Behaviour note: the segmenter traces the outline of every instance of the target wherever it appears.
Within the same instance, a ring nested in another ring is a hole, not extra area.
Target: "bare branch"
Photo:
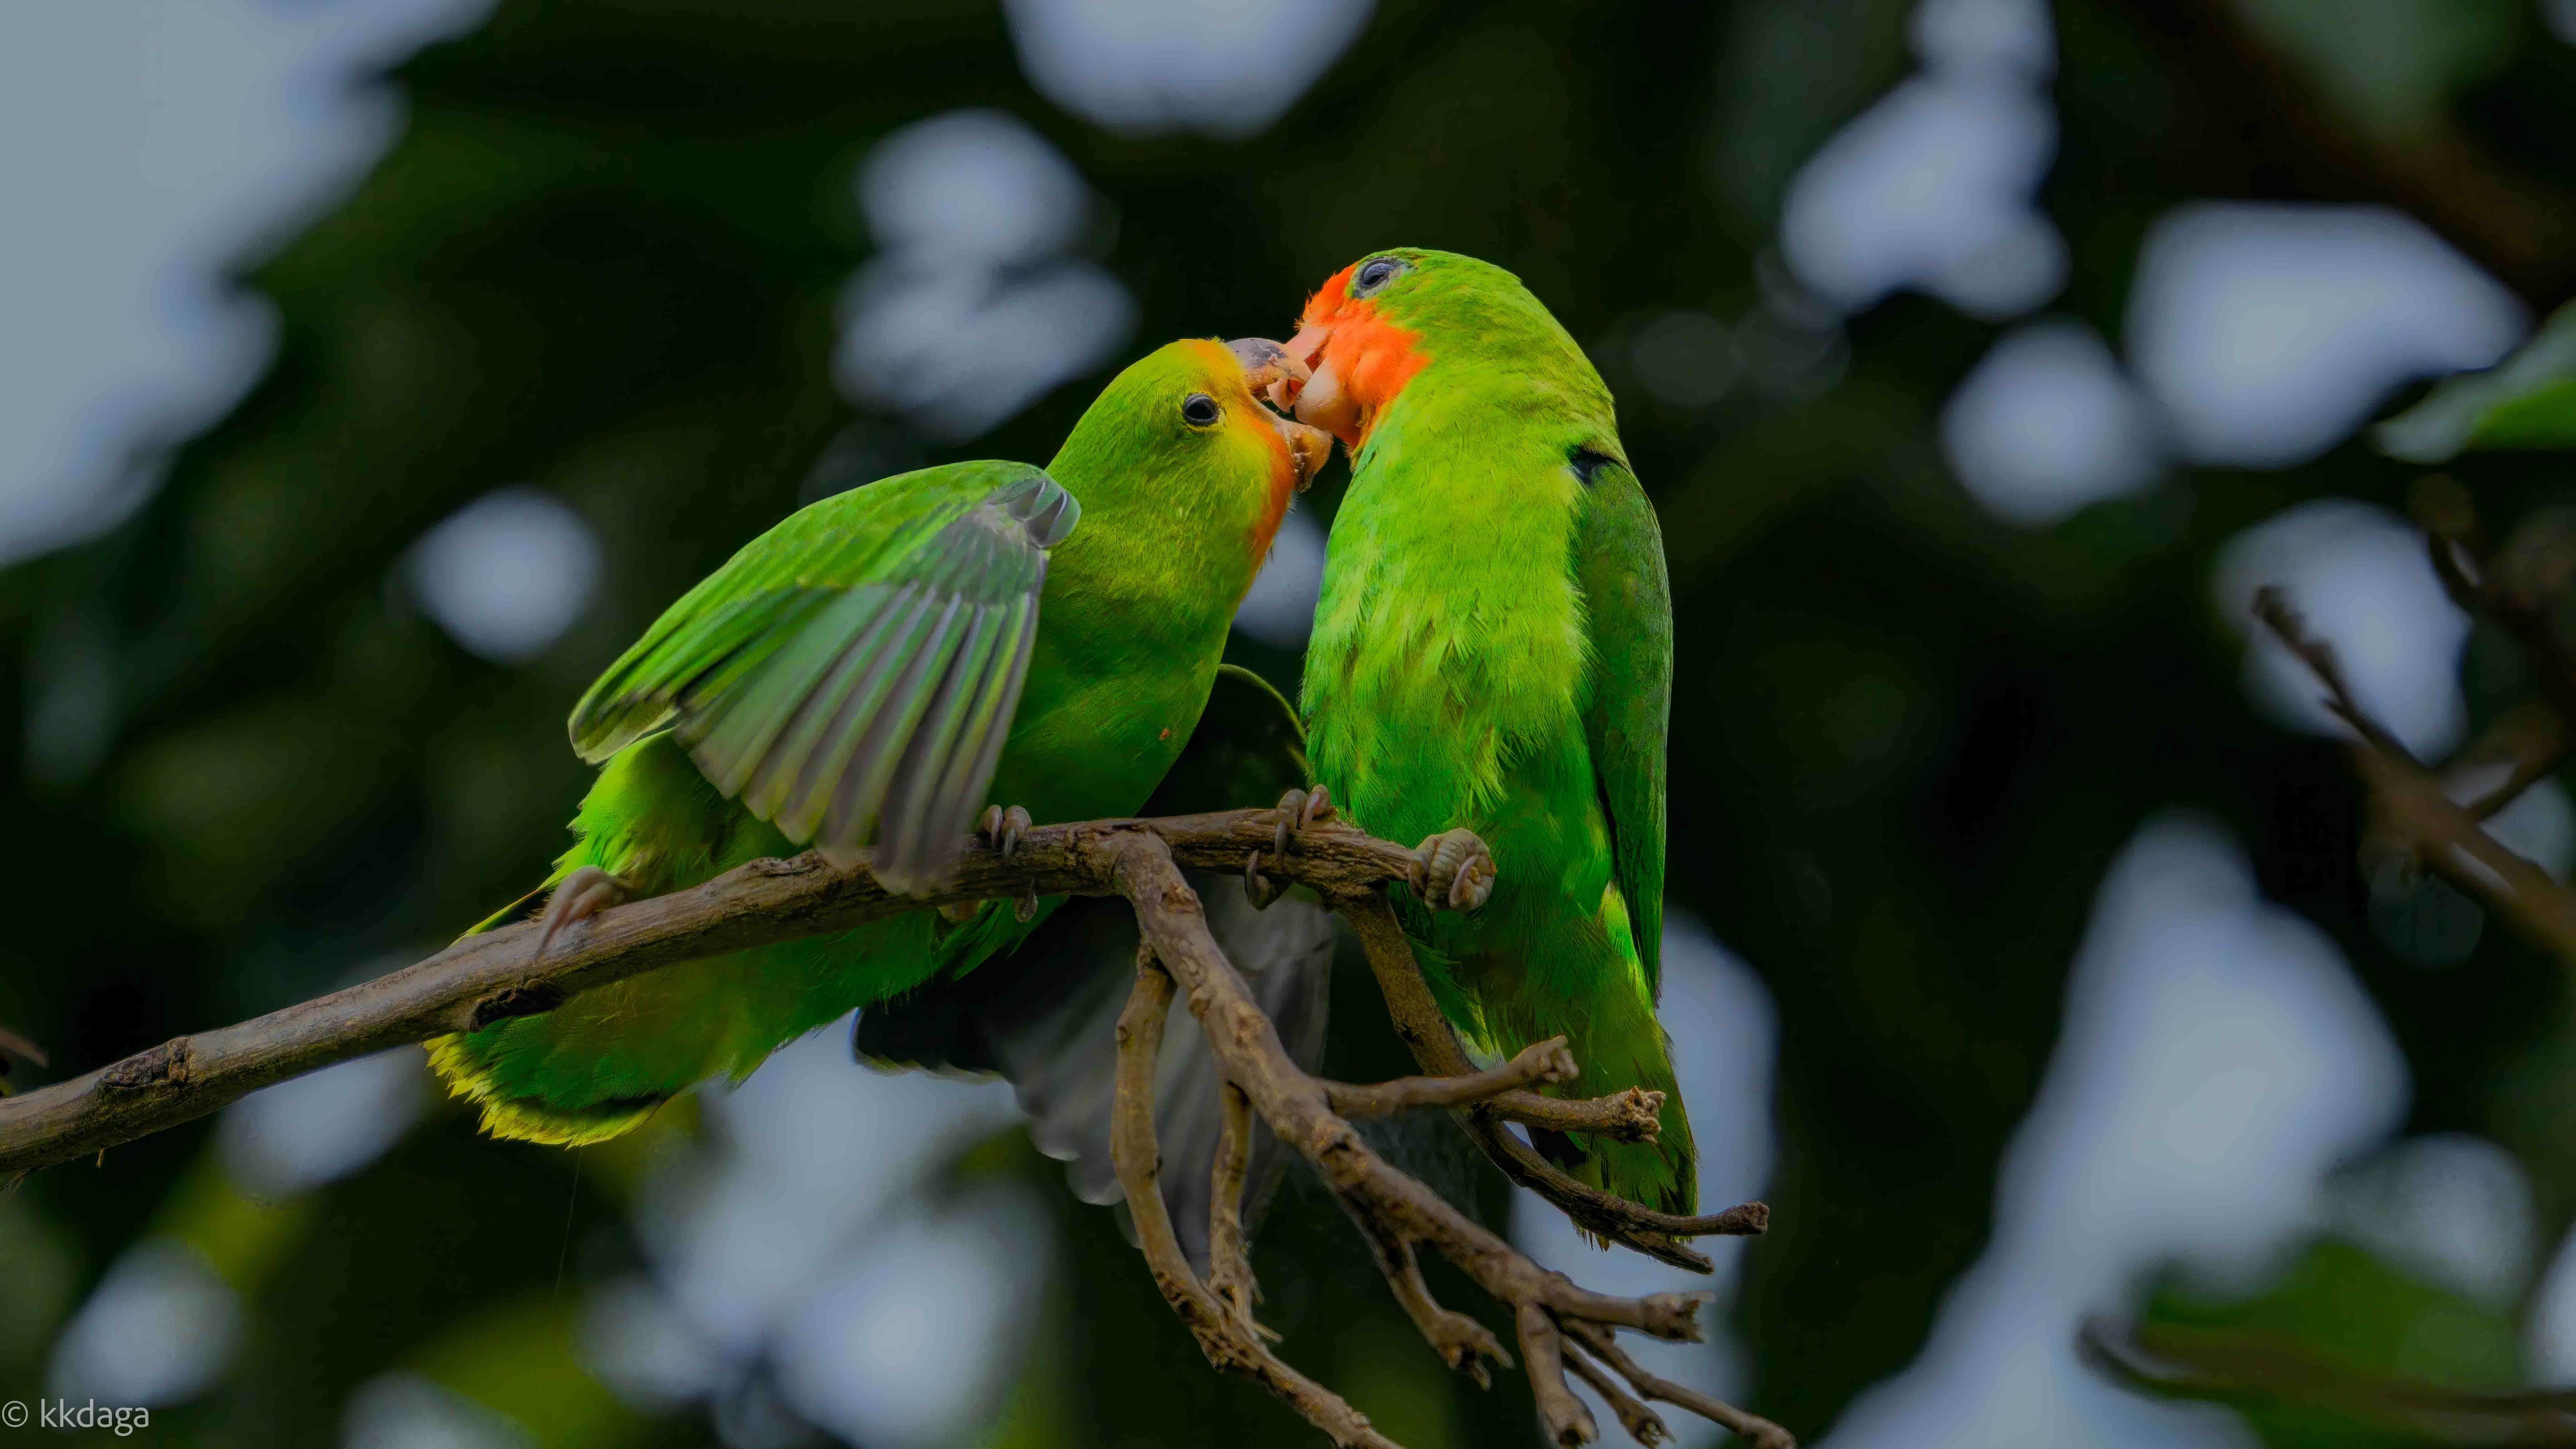
[[[1675,1266],[1708,1272],[1712,1261],[1680,1240],[1696,1236],[1758,1234],[1767,1230],[1769,1214],[1764,1203],[1746,1203],[1715,1214],[1687,1217],[1662,1213],[1580,1183],[1545,1160],[1497,1121],[1551,1101],[1529,1093],[1505,1093],[1460,1113],[1471,1137],[1509,1178],[1543,1196],[1589,1232]],[[1402,929],[1382,894],[1370,893],[1336,900],[1361,942],[1399,1035],[1426,1071],[1443,1076],[1471,1076],[1474,1070],[1432,995]]]
[[[1796,1449],[1795,1438],[1776,1423],[1726,1404],[1710,1396],[1648,1373],[1618,1346],[1613,1335],[1592,1325],[1576,1324],[1570,1331],[1582,1346],[1624,1377],[1646,1398],[1675,1405],[1727,1428],[1753,1449]]]
[[[1346,1401],[1277,1359],[1253,1332],[1248,1317],[1239,1320],[1197,1277],[1180,1247],[1157,1183],[1159,1156],[1153,1117],[1154,1073],[1174,984],[1150,946],[1139,946],[1136,985],[1117,1025],[1118,1052],[1112,1123],[1112,1155],[1149,1272],[1166,1299],[1215,1367],[1251,1376],[1346,1449],[1400,1449]]]
[[[1254,1114],[1307,1160],[1359,1224],[1399,1301],[1444,1360],[1484,1381],[1512,1359],[1482,1325],[1433,1301],[1414,1251],[1427,1244],[1513,1313],[1544,1431],[1557,1444],[1588,1442],[1595,1426],[1564,1378],[1568,1369],[1599,1384],[1608,1372],[1565,1347],[1568,1333],[1608,1344],[1617,1328],[1695,1341],[1701,1294],[1606,1297],[1544,1268],[1369,1149],[1334,1104],[1365,1112],[1444,1105],[1490,1133],[1512,1116],[1606,1132],[1651,1133],[1655,1094],[1623,1093],[1599,1102],[1563,1101],[1526,1090],[1571,1079],[1578,1068],[1561,1040],[1538,1044],[1492,1072],[1473,1072],[1436,1013],[1408,948],[1371,947],[1400,1007],[1397,1022],[1459,1080],[1412,1079],[1367,1087],[1326,1083],[1300,1070],[1214,939],[1179,865],[1226,870],[1269,843],[1271,871],[1349,910],[1365,935],[1395,929],[1381,892],[1389,880],[1421,886],[1431,870],[1452,883],[1442,897],[1461,910],[1481,905],[1491,866],[1481,842],[1456,831],[1409,851],[1300,810],[1294,852],[1278,852],[1283,810],[1031,828],[1008,859],[980,840],[967,850],[950,883],[926,897],[892,897],[863,872],[837,873],[812,856],[756,862],[690,890],[609,910],[566,933],[560,953],[538,961],[530,923],[471,937],[424,963],[236,1027],[179,1039],[85,1077],[0,1103],[0,1172],[24,1171],[191,1118],[279,1078],[382,1048],[555,1008],[575,992],[668,964],[942,905],[1050,894],[1123,895],[1137,914],[1141,938],[1136,986],[1119,1020],[1111,1152],[1153,1280],[1214,1366],[1253,1377],[1346,1447],[1397,1449],[1352,1406],[1276,1358],[1264,1342],[1240,1205]],[[1223,1075],[1219,1150],[1212,1170],[1211,1281],[1201,1281],[1182,1252],[1159,1191],[1152,1093],[1162,1030],[1177,985],[1184,992]],[[1663,1216],[1575,1186],[1590,1219],[1624,1231],[1624,1210],[1666,1232],[1748,1230],[1743,1210],[1705,1220]],[[1613,1346],[1592,1355],[1654,1398],[1656,1381],[1637,1378]],[[1643,1409],[1610,1385],[1626,1424]]]
[[[1181,875],[1166,844],[1151,833],[1135,832],[1097,841],[1119,891],[1133,904],[1146,947],[1182,989],[1221,1070],[1283,1142],[1303,1156],[1363,1228],[1396,1295],[1444,1358],[1481,1378],[1485,1363],[1509,1361],[1432,1300],[1410,1255],[1416,1244],[1433,1248],[1512,1312],[1542,1430],[1552,1444],[1588,1443],[1597,1429],[1565,1380],[1564,1334],[1593,1327],[1606,1342],[1620,1328],[1688,1342],[1699,1339],[1697,1312],[1706,1295],[1667,1293],[1624,1299],[1591,1292],[1534,1262],[1414,1179],[1385,1163],[1331,1107],[1331,1087],[1298,1067],[1207,930],[1204,909]],[[1251,1334],[1228,1318],[1215,1331],[1201,1328],[1202,1311],[1184,1290],[1165,1289],[1210,1355],[1281,1390],[1276,1372],[1238,1358]],[[1150,1048],[1122,1034],[1122,1050],[1137,1058],[1122,1074],[1119,1119],[1128,1156],[1144,1161],[1138,1135],[1150,1128],[1149,1107],[1140,1100],[1150,1085]],[[1129,1173],[1125,1185],[1131,1204],[1153,1189],[1151,1177]],[[1147,1218],[1159,1217],[1159,1205],[1139,1214],[1140,1236]],[[1360,903],[1347,893],[1334,899],[1347,910]],[[1314,1422],[1339,1435],[1334,1423],[1310,1414]]]
[[[2449,799],[2436,779],[2354,698],[2331,646],[2308,635],[2302,619],[2279,589],[2267,588],[2257,593],[2256,615],[2309,666],[2329,692],[2328,706],[2361,736],[2351,749],[2356,767],[2370,796],[2375,832],[2404,845],[2418,860],[2518,923],[2524,931],[2563,960],[2576,964],[2576,899],[2537,865],[2497,843],[2481,826],[2477,817]]]
[[[825,932],[936,905],[1057,893],[1113,894],[1094,843],[1120,834],[1153,833],[1187,866],[1230,871],[1274,837],[1276,813],[1257,809],[1151,821],[1113,820],[1041,827],[1027,832],[1007,862],[986,841],[973,842],[946,886],[924,897],[892,896],[862,870],[842,874],[810,852],[787,860],[757,860],[693,888],[605,911],[559,936],[552,954],[539,961],[533,923],[470,936],[423,962],[232,1027],[181,1037],[82,1077],[0,1099],[0,1175],[71,1160],[207,1114],[257,1088],[347,1059],[550,1009],[583,990],[684,961]],[[1339,823],[1322,820],[1299,833],[1295,857],[1270,863],[1273,873],[1323,892],[1342,894],[1412,877],[1414,853]]]
[[[1250,1266],[1248,1232],[1240,1210],[1250,1156],[1253,1118],[1248,1098],[1239,1087],[1224,1081],[1220,1085],[1220,1137],[1211,1172],[1212,1185],[1207,1242],[1210,1266],[1209,1287],[1241,1326],[1261,1337],[1275,1339],[1277,1335],[1257,1322],[1253,1313],[1261,1295]]]
[[[1565,1357],[1567,1366],[1576,1372],[1610,1407],[1632,1439],[1650,1449],[1670,1439],[1670,1429],[1651,1408],[1628,1392],[1615,1376],[1579,1349],[1569,1345]]]
[[[1561,1131],[1596,1133],[1621,1141],[1652,1142],[1658,1138],[1662,1093],[1633,1088],[1598,1099],[1563,1099],[1539,1096],[1518,1089],[1532,1085],[1560,1083],[1574,1079],[1580,1072],[1563,1036],[1529,1046],[1511,1061],[1464,1076],[1413,1077],[1372,1085],[1327,1084],[1332,1109],[1346,1117],[1363,1118],[1385,1116],[1412,1109],[1488,1104],[1498,1117]]]

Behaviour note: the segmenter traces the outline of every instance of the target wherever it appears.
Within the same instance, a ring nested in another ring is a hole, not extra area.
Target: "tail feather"
[[[1132,911],[1122,899],[1073,900],[1017,953],[861,1012],[854,1044],[860,1056],[882,1064],[990,1071],[1010,1079],[1039,1149],[1066,1163],[1069,1183],[1083,1200],[1108,1205],[1122,1200],[1109,1147],[1116,1058],[1115,1025],[1133,981],[1137,933]],[[1294,1058],[1311,1069],[1322,1054],[1335,936],[1330,912],[1292,896],[1256,912],[1231,878],[1188,872],[1206,908],[1211,935],[1243,974]],[[1193,1016],[1176,1009],[1168,1020],[1154,1086],[1161,1194],[1185,1252],[1204,1270],[1214,1162],[1220,1129],[1217,1064]],[[1244,1199],[1245,1217],[1255,1221],[1284,1171],[1288,1153],[1265,1126],[1256,1123]]]
[[[483,1127],[494,1136],[566,1145],[596,1142],[632,1130],[669,1098],[712,1076],[744,1077],[776,1047],[850,1009],[862,974],[929,957],[928,927],[911,917],[870,927],[864,949],[849,935],[793,942],[677,965],[584,992],[549,1013],[512,1019],[428,1043],[431,1065],[453,1094],[481,1106]],[[545,884],[478,924],[468,935],[496,929],[530,913],[577,867],[595,864],[648,895],[686,887],[758,855],[788,853],[784,838],[714,792],[668,734],[626,746],[604,766],[573,824],[578,840]]]

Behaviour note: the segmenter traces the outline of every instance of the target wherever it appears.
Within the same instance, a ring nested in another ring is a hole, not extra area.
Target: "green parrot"
[[[1671,670],[1670,592],[1657,518],[1625,459],[1608,390],[1577,344],[1513,274],[1465,255],[1404,248],[1372,254],[1323,283],[1286,349],[1312,375],[1274,382],[1272,397],[1341,439],[1352,458],[1352,481],[1333,523],[1302,689],[1309,748],[1318,778],[1357,825],[1380,837],[1409,841],[1464,825],[1485,839],[1498,872],[1482,910],[1435,914],[1408,901],[1407,922],[1441,1006],[1475,1053],[1496,1059],[1557,1034],[1567,1035],[1583,1074],[1560,1093],[1591,1096],[1637,1087],[1665,1093],[1657,1144],[1627,1144],[1536,1133],[1539,1147],[1583,1181],[1665,1212],[1696,1210],[1695,1148],[1656,1009],[1665,847],[1665,753]]]
[[[844,869],[864,860],[888,888],[914,892],[941,879],[977,823],[1007,851],[1029,822],[1124,816],[1140,808],[1199,734],[1201,756],[1255,760],[1239,805],[1277,798],[1275,779],[1304,769],[1276,726],[1289,709],[1265,684],[1231,670],[1217,713],[1204,718],[1232,617],[1262,563],[1290,500],[1330,452],[1327,436],[1275,414],[1256,397],[1286,366],[1275,342],[1173,342],[1124,370],[1089,408],[1047,469],[1002,462],[959,463],[888,478],[809,505],[760,536],[678,601],[586,693],[569,720],[574,749],[602,768],[572,823],[576,839],[544,886],[475,929],[505,925],[548,896],[540,952],[556,933],[617,900],[686,888],[755,858],[789,856],[807,842]],[[1029,912],[995,901],[955,914],[926,909],[851,929],[670,967],[580,994],[553,1011],[430,1042],[433,1067],[496,1136],[581,1145],[629,1131],[673,1095],[711,1076],[746,1077],[774,1048],[833,1019],[1013,950],[1060,902]],[[1215,742],[1239,735],[1253,743],[1229,754]]]

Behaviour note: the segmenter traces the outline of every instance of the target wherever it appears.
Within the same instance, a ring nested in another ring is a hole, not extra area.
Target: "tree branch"
[[[1462,1122],[1483,1151],[1511,1180],[1541,1195],[1594,1235],[1679,1267],[1708,1273],[1712,1261],[1680,1240],[1696,1236],[1760,1234],[1768,1229],[1769,1209],[1758,1201],[1695,1217],[1665,1214],[1588,1186],[1561,1171],[1500,1125],[1502,1119],[1530,1120],[1536,1104],[1567,1105],[1526,1092],[1508,1092],[1460,1112]],[[1398,1034],[1427,1072],[1446,1077],[1472,1076],[1474,1069],[1431,993],[1409,943],[1382,893],[1371,892],[1338,899],[1336,904],[1353,926],[1384,996]]]
[[[2465,891],[2500,911],[2563,961],[2576,964],[2576,898],[2532,862],[2497,843],[2483,828],[2478,816],[2446,796],[2439,780],[2357,702],[2331,645],[2307,634],[2303,620],[2280,589],[2269,586],[2257,593],[2255,613],[2311,670],[2328,691],[2327,707],[2357,732],[2350,753],[2370,798],[2373,834],[2388,840]]]
[[[1612,1346],[1597,1356],[1651,1398],[1672,1387],[1641,1373],[1615,1349],[1614,1331],[1623,1328],[1683,1342],[1700,1338],[1696,1312],[1707,1295],[1667,1293],[1622,1299],[1590,1292],[1540,1265],[1373,1152],[1332,1105],[1335,1087],[1300,1069],[1207,929],[1203,906],[1184,880],[1163,840],[1135,831],[1098,842],[1118,889],[1134,907],[1147,954],[1122,1032],[1113,1152],[1132,1208],[1153,1193],[1152,1068],[1159,1037],[1130,1022],[1167,1010],[1171,988],[1157,980],[1165,971],[1182,990],[1222,1071],[1284,1144],[1301,1153],[1360,1225],[1399,1300],[1443,1358],[1483,1380],[1486,1364],[1511,1361],[1480,1327],[1434,1302],[1411,1255],[1415,1245],[1429,1246],[1511,1311],[1543,1436],[1553,1445],[1590,1443],[1598,1428],[1566,1380],[1568,1333]],[[1213,1362],[1257,1377],[1342,1443],[1378,1443],[1366,1420],[1335,1396],[1314,1398],[1292,1372],[1270,1360],[1251,1327],[1216,1309],[1215,1298],[1191,1276],[1170,1235],[1157,1196],[1136,1215],[1158,1283]],[[1542,1043],[1543,1049],[1481,1079],[1501,1092],[1562,1047]],[[1345,893],[1334,898],[1345,911],[1384,905],[1382,896]],[[1723,1405],[1715,1405],[1734,1422],[1770,1426]],[[1765,1449],[1787,1449],[1791,1442],[1773,1427]]]
[[[924,897],[891,896],[863,872],[836,873],[813,855],[755,862],[691,889],[609,910],[562,935],[558,952],[539,961],[533,923],[471,936],[425,962],[243,1024],[173,1041],[83,1077],[0,1102],[0,1173],[22,1173],[195,1117],[288,1075],[389,1047],[552,1009],[576,992],[665,965],[942,905],[1044,894],[1123,895],[1137,914],[1141,938],[1136,986],[1119,1020],[1111,1151],[1150,1274],[1213,1365],[1253,1377],[1344,1446],[1398,1449],[1345,1401],[1284,1363],[1265,1345],[1240,1210],[1253,1114],[1312,1165],[1360,1227],[1399,1302],[1443,1359],[1482,1382],[1512,1359],[1481,1324],[1434,1301],[1413,1253],[1428,1245],[1512,1312],[1543,1430],[1551,1444],[1588,1443],[1596,1427],[1564,1377],[1568,1370],[1599,1384],[1630,1427],[1660,1423],[1607,1375],[1625,1374],[1639,1395],[1680,1403],[1615,1350],[1616,1328],[1696,1341],[1701,1294],[1605,1297],[1544,1268],[1369,1149],[1335,1105],[1363,1113],[1444,1106],[1517,1148],[1496,1124],[1510,1118],[1650,1137],[1659,1098],[1628,1092],[1590,1103],[1538,1096],[1526,1087],[1569,1080],[1578,1070],[1562,1039],[1537,1044],[1497,1069],[1474,1073],[1440,1018],[1382,895],[1390,880],[1420,888],[1436,865],[1478,888],[1491,876],[1482,842],[1453,831],[1410,851],[1300,810],[1292,851],[1278,852],[1286,811],[1250,810],[1173,819],[1101,821],[1028,830],[1011,856],[978,839],[946,885]],[[1434,1072],[1454,1063],[1454,1080],[1416,1078],[1364,1087],[1326,1082],[1299,1069],[1213,937],[1180,865],[1227,871],[1267,844],[1275,876],[1311,888],[1354,918],[1404,1031]],[[1184,991],[1222,1073],[1221,1130],[1211,1186],[1210,1281],[1201,1281],[1182,1252],[1159,1191],[1152,1102],[1162,1029],[1177,986]],[[1569,1183],[1580,1221],[1663,1232],[1760,1231],[1760,1205],[1707,1219],[1673,1219]],[[1481,905],[1483,889],[1456,888],[1444,898],[1461,910]],[[1705,1400],[1727,1422],[1763,1423]]]
[[[376,979],[227,1028],[183,1036],[75,1079],[0,1098],[0,1176],[70,1160],[203,1116],[260,1087],[357,1056],[552,1009],[578,992],[667,965],[852,926],[928,906],[1038,894],[1114,894],[1096,843],[1122,834],[1153,833],[1187,866],[1232,870],[1276,835],[1276,812],[1258,809],[1148,821],[1112,820],[1040,827],[1027,832],[1007,861],[987,841],[975,841],[944,888],[924,897],[892,896],[863,871],[837,872],[811,852],[787,860],[756,860],[696,887],[608,910],[559,936],[550,956],[535,959],[536,927],[524,923],[465,937],[435,956]],[[1269,863],[1278,875],[1335,897],[1410,878],[1422,867],[1414,852],[1327,820],[1300,830],[1294,857]]]

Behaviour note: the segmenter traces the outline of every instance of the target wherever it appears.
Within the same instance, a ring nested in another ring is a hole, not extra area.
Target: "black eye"
[[[1405,269],[1405,263],[1398,257],[1381,257],[1370,260],[1360,268],[1354,280],[1352,295],[1364,297],[1378,291]]]
[[[1202,427],[1214,424],[1220,416],[1220,407],[1213,398],[1205,394],[1192,394],[1183,402],[1181,411],[1185,420],[1192,425]]]

